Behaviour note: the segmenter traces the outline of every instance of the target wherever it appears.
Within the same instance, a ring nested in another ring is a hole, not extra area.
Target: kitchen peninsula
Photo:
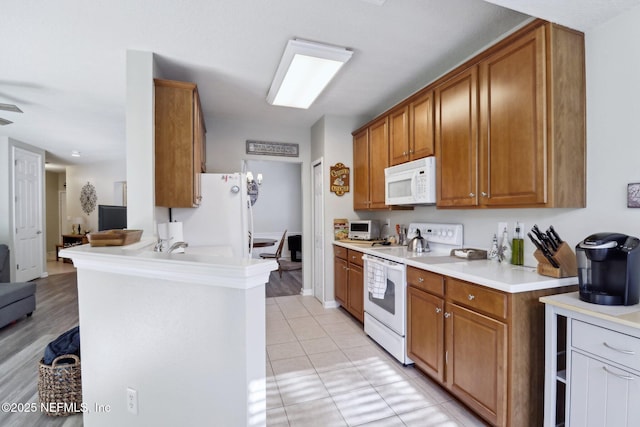
[[[275,261],[215,257],[198,250],[197,254],[153,252],[153,241],[147,241],[120,247],[92,247],[86,245],[63,249],[61,255],[72,259],[78,270],[78,296],[82,357],[83,402],[90,408],[109,405],[109,412],[85,412],[83,417],[85,426],[140,425],[226,425],[249,426],[264,425],[266,417],[265,372],[265,285],[271,271],[277,268]],[[135,395],[130,405],[131,392]]]

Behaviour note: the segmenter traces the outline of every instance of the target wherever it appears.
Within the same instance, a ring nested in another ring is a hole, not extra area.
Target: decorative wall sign
[[[350,168],[341,163],[338,163],[334,166],[330,166],[330,191],[334,193],[338,196],[341,196],[350,191],[349,185],[350,181]]]
[[[81,191],[80,200],[82,209],[87,215],[94,211],[96,206],[97,198],[95,187],[88,182],[82,187]]]
[[[627,208],[640,208],[640,183],[628,183],[627,200]]]
[[[246,140],[246,154],[279,156],[294,157],[299,157],[299,144],[291,143],[285,143],[261,141],[250,140]]]

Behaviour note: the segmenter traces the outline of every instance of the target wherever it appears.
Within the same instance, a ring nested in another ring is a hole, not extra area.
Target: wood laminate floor
[[[301,264],[299,263],[283,261],[283,265],[282,278],[277,271],[271,271],[269,281],[265,287],[265,294],[266,298],[296,295],[300,295],[303,287]]]
[[[15,404],[12,409],[19,410],[25,404],[39,404],[37,391],[38,373],[38,364],[48,343],[64,332],[78,325],[78,308],[76,278],[76,272],[52,275],[47,278],[36,280],[36,309],[30,318],[24,317],[12,324],[0,329],[0,404]],[[0,426],[7,427],[39,426],[54,427],[60,426],[71,427],[83,425],[81,414],[64,417],[51,417],[39,411],[35,412],[7,412],[4,406],[0,413]]]

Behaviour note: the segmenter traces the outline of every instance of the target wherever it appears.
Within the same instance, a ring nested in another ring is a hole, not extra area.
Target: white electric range
[[[429,252],[408,252],[406,246],[375,246],[370,249],[376,252],[375,256],[367,254],[363,255],[365,275],[364,331],[404,365],[414,363],[407,355],[406,344],[406,264],[396,261],[400,258],[421,258],[424,262],[433,263],[453,262],[460,261],[450,256],[451,249],[459,249],[463,247],[463,224],[411,223],[407,235],[407,241],[416,236],[418,229],[429,245]]]

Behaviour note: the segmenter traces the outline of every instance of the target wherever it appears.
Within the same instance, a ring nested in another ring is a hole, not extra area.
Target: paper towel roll
[[[179,242],[184,242],[183,231],[183,222],[177,222],[172,222],[168,223],[169,247],[171,247],[174,243]],[[173,251],[175,253],[183,253],[185,252],[184,248],[179,248]]]
[[[169,238],[168,223],[158,223],[157,225],[158,237],[159,239],[163,239],[164,240]]]

